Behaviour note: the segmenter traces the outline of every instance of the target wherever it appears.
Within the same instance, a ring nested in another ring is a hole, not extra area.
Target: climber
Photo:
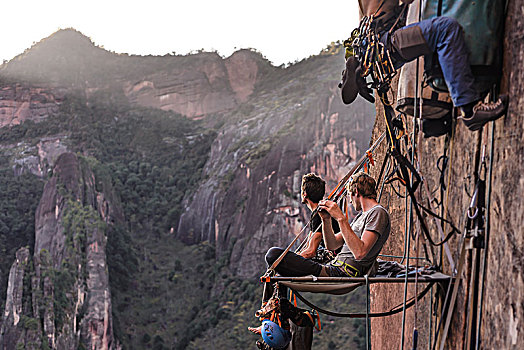
[[[376,259],[390,233],[390,221],[388,212],[376,201],[376,181],[364,172],[360,172],[353,175],[347,185],[347,191],[354,209],[360,212],[350,225],[344,214],[335,202],[327,200],[320,200],[318,205],[321,218],[323,239],[328,249],[335,250],[342,248],[339,254],[331,261],[326,264],[322,264],[292,252],[288,252],[274,270],[282,276],[307,276],[305,275],[340,277],[355,277],[373,273]],[[292,317],[292,321],[300,326],[313,326],[313,319],[309,322],[305,311],[289,305],[286,299],[280,298],[279,302]],[[266,261],[269,267],[277,260],[285,249],[273,247],[266,253]],[[334,229],[333,218],[340,228],[340,232],[335,233]],[[255,333],[260,333],[261,327],[248,329]]]
[[[319,263],[327,262],[333,259],[334,256],[332,252],[326,249],[321,245],[322,241],[321,220],[314,212],[318,205],[318,202],[324,198],[326,182],[319,176],[313,173],[309,173],[302,176],[301,191],[301,200],[312,213],[312,215],[309,223],[310,227],[310,232],[303,247],[297,254],[307,259],[311,259]],[[310,349],[312,344],[313,334],[313,325],[308,322],[298,327],[294,322],[290,322],[290,329],[292,336],[292,340],[290,346],[290,350],[297,349]],[[333,219],[332,226],[337,233],[338,231],[338,223]],[[252,332],[257,333],[264,327],[256,328],[249,328]],[[295,313],[300,312],[300,310],[295,310]]]
[[[313,212],[310,220],[310,233],[302,249],[296,253],[305,258],[310,258],[320,263],[326,262],[330,261],[334,257],[332,253],[321,245],[322,240],[321,221],[320,217],[314,213]],[[310,211],[314,212],[318,205],[318,202],[324,197],[325,191],[325,186],[326,182],[320,177],[312,173],[303,175],[302,179],[301,190],[301,197],[302,203],[306,205]],[[338,224],[333,218],[332,224],[335,231],[338,232]]]
[[[319,201],[319,214],[321,218],[323,239],[327,249],[331,250],[342,249],[335,259],[326,264],[319,264],[289,251],[276,268],[276,272],[284,276],[304,276],[309,275],[339,277],[353,277],[366,275],[373,265],[383,245],[389,236],[390,226],[389,215],[385,209],[376,202],[376,183],[374,179],[363,172],[353,175],[347,187],[347,191],[350,196],[350,201],[356,211],[361,211],[350,225],[342,211],[335,202],[324,200]],[[269,266],[278,258],[283,249],[272,247],[266,255],[266,260]],[[340,232],[335,232],[331,219],[335,219],[340,227]]]
[[[454,104],[460,110],[460,117],[470,130],[477,130],[490,121],[498,119],[505,114],[508,104],[508,95],[501,95],[496,102],[484,103],[475,86],[475,81],[469,63],[467,49],[462,28],[456,20],[448,17],[436,17],[402,27],[402,20],[397,21],[398,17],[405,13],[402,8],[410,4],[415,0],[370,0],[359,0],[360,12],[361,17],[367,17],[374,16],[381,41],[389,51],[395,68],[396,69],[422,55],[429,59],[436,52],[444,78]],[[364,97],[366,88],[354,85],[361,85],[364,81],[355,76],[358,69],[358,63],[354,63],[356,58],[351,56],[346,63],[346,69],[341,86],[343,99],[346,104],[353,101],[359,89]]]

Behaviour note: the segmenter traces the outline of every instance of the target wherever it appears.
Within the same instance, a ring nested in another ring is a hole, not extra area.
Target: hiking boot
[[[496,120],[505,114],[507,110],[509,100],[508,95],[501,95],[497,101],[487,103],[480,101],[473,107],[472,111],[473,111],[472,115],[468,117],[467,115],[462,117],[464,124],[472,131],[478,130],[484,126],[487,122]]]

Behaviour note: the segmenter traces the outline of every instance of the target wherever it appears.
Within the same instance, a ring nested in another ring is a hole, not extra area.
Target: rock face
[[[216,244],[217,254],[231,254],[230,266],[238,275],[251,277],[264,271],[264,254],[271,246],[288,244],[309,220],[309,215],[299,200],[301,178],[304,173],[313,172],[321,174],[328,182],[328,190],[332,189],[367,147],[372,117],[372,105],[360,99],[349,109],[343,105],[336,87],[341,56],[322,57],[323,63],[316,62],[316,68],[304,63],[288,76],[284,76],[277,86],[271,87],[252,102],[253,107],[241,115],[242,120],[224,125],[213,144],[210,157],[204,171],[208,178],[187,201],[186,211],[180,218],[176,236],[188,244],[207,240]],[[305,93],[303,87],[308,85],[316,87]],[[314,84],[315,79],[322,80],[324,84]]]
[[[39,335],[40,325],[36,318],[33,318],[33,310],[29,309],[31,303],[27,300],[27,285],[32,273],[33,273],[29,249],[25,248],[21,248],[16,254],[16,260],[13,264],[10,271],[8,283],[7,296],[2,322],[2,326],[0,340],[0,347],[3,349],[11,349],[20,346],[26,349],[36,349],[41,347]]]
[[[27,250],[21,250],[12,271],[13,276],[9,281],[6,309],[3,325],[2,347],[6,349],[14,348],[16,344],[28,344],[28,336],[17,331],[18,318],[22,317],[34,319],[37,325],[43,324],[42,335],[50,348],[57,349],[76,348],[81,345],[87,348],[110,349],[115,347],[112,328],[111,303],[105,252],[106,242],[104,226],[122,215],[113,205],[106,200],[104,194],[95,191],[94,175],[84,161],[80,160],[73,153],[64,153],[57,158],[52,177],[47,183],[36,213],[34,261],[34,272],[31,278],[23,280],[23,264],[31,266],[29,258],[25,254]],[[22,287],[30,291],[33,310],[21,311],[24,306],[20,293]]]
[[[59,31],[37,43],[29,50],[0,68],[0,74],[10,80],[21,81],[37,86],[73,89],[89,95],[99,91],[122,91],[132,103],[143,106],[170,110],[191,118],[200,118],[207,115],[232,110],[248,99],[255,87],[270,74],[279,70],[273,66],[258,53],[248,50],[242,50],[225,59],[214,53],[202,53],[186,56],[143,57],[114,54],[95,46],[89,38],[72,29]],[[52,105],[53,99],[48,92],[38,90],[28,91],[19,88],[13,91],[0,90],[0,126],[16,124],[26,119],[45,118]]]
[[[157,72],[132,82],[126,81],[124,85],[124,92],[131,102],[144,106],[159,108],[176,112],[191,118],[199,118],[210,114],[228,111],[233,109],[245,101],[253,92],[256,83],[264,78],[264,73],[269,67],[267,62],[263,61],[258,54],[247,50],[235,52],[231,57],[224,60],[216,54],[199,54],[191,64],[180,64],[174,65],[166,71]],[[177,58],[171,58],[175,63]]]
[[[0,86],[0,127],[16,125],[28,120],[38,122],[46,118],[50,115],[58,112],[59,106],[62,100],[62,96],[57,96],[57,92],[46,89],[34,87],[26,87],[19,84],[12,84]]]
[[[479,132],[471,132],[459,121],[456,127],[453,145],[449,151],[450,161],[446,179],[450,178],[447,216],[462,230],[465,223],[464,213],[470,202],[470,196],[474,188],[475,153],[479,145],[484,148],[489,171],[492,135],[494,139],[491,197],[489,214],[490,234],[485,249],[480,250],[482,255],[487,252],[487,259],[480,342],[480,347],[484,349],[519,349],[524,339],[524,309],[522,305],[524,285],[523,274],[523,234],[524,211],[521,194],[524,190],[523,171],[524,139],[523,120],[524,111],[522,105],[524,90],[518,82],[524,78],[523,62],[523,0],[509,1],[504,47],[505,62],[502,83],[502,92],[510,94],[509,112],[504,118],[486,126]],[[457,302],[445,348],[461,349],[466,340],[468,301],[474,290],[470,285],[475,254],[473,250],[467,250],[462,282],[458,294]],[[406,202],[389,189],[382,200],[392,214],[392,233],[385,249],[385,254],[403,255],[404,250],[405,214]],[[444,148],[444,137],[437,139],[425,139],[418,142],[418,159],[420,170],[432,192],[439,187],[439,174],[436,163]],[[400,346],[402,318],[402,314],[372,321],[372,348],[396,348]],[[419,302],[416,322],[413,308],[406,313],[405,348],[411,348],[413,328],[417,327],[419,331],[418,347],[427,346],[430,332],[428,321],[431,312],[429,295]],[[377,284],[372,287],[372,311],[383,311],[403,301],[404,286]],[[445,251],[433,249],[437,260],[442,253],[443,271],[450,274],[451,270]],[[450,251],[456,264],[459,235],[455,235],[449,242]],[[375,139],[384,129],[384,123],[378,119],[372,135]],[[433,239],[440,239],[435,227],[430,224]],[[411,240],[410,256],[414,256],[416,244]],[[386,149],[381,149],[377,158],[380,163]],[[408,296],[414,295],[415,289],[410,285]],[[373,174],[378,176],[378,169],[373,169]],[[415,233],[421,229],[415,225]]]

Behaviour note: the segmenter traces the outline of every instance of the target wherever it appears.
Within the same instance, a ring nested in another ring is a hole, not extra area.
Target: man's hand
[[[345,219],[345,217],[342,211],[336,203],[332,201],[328,200],[321,200],[319,203],[319,213],[325,211],[332,217],[337,221]],[[324,219],[324,218],[321,213],[321,217]]]
[[[331,217],[329,213],[325,210],[319,208],[318,211],[318,215],[321,217],[322,221],[326,221],[330,219]]]
[[[309,250],[305,250],[301,252],[298,254],[306,259],[315,257],[316,253],[317,252]]]

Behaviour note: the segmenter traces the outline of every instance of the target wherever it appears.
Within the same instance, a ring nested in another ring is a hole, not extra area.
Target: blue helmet
[[[282,328],[277,324],[267,319],[262,322],[262,330],[261,332],[263,340],[271,347],[277,349],[281,349],[286,347],[290,343],[291,339],[291,335],[290,331]]]

